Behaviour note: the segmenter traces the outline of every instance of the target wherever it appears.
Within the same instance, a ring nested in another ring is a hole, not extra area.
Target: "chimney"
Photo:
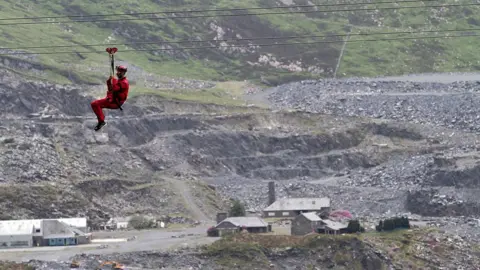
[[[217,213],[216,220],[217,224],[221,222],[227,218],[228,216],[228,214],[223,212],[219,213]]]
[[[269,205],[273,204],[276,200],[275,195],[275,183],[272,181],[268,183],[268,205]]]

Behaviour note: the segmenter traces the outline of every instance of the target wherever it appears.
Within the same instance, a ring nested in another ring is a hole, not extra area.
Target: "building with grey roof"
[[[13,247],[49,246],[85,244],[90,242],[90,234],[86,232],[88,231],[86,218],[65,218],[63,219],[42,219],[20,220],[6,220],[0,221],[0,248]]]
[[[76,237],[75,233],[69,228],[69,226],[64,223],[57,220],[42,220],[43,234],[43,241],[42,245],[49,246],[56,246],[75,245],[77,244]]]
[[[85,218],[61,218],[57,219],[41,219],[19,220],[4,220],[0,221],[0,226],[4,225],[15,226],[18,224],[30,224],[34,226],[35,228],[34,237],[39,237],[43,236],[43,234],[42,221],[47,220],[57,220],[66,224],[71,227],[77,228],[78,229],[86,233],[88,232],[87,223],[87,219]]]
[[[264,209],[262,214],[264,218],[276,218],[280,217],[287,218],[293,218],[303,213],[310,212],[314,212],[322,216],[326,215],[331,211],[330,204],[330,198],[284,198],[276,201]]]
[[[88,243],[88,235],[80,229],[76,227],[71,226],[68,224],[59,220],[42,220],[43,235],[42,236],[42,245],[47,246],[60,246],[75,245],[79,244]]]
[[[316,213],[312,212],[308,212],[306,213],[302,213],[294,218],[291,224],[291,235],[305,235],[317,231],[315,230],[323,224],[321,222],[322,220]]]
[[[322,219],[321,224],[317,230],[318,233],[333,234],[338,234],[347,233],[347,230],[348,224],[343,223],[330,220],[323,220]]]
[[[347,231],[348,224],[346,224],[326,219],[323,219],[313,212],[309,212],[307,213],[303,213],[294,218],[292,222],[291,229],[291,235],[305,235],[314,232],[329,234],[333,234],[346,233]]]
[[[16,248],[33,247],[33,238],[34,228],[33,224],[29,223],[0,223],[0,248]]]
[[[214,227],[219,231],[219,235],[221,236],[229,233],[241,231],[243,229],[251,233],[264,233],[269,231],[270,229],[269,225],[263,219],[256,217],[230,217],[223,220]]]

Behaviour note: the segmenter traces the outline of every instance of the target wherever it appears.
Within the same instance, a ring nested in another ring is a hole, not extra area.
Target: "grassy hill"
[[[57,48],[56,51],[79,51],[75,54],[60,54],[1,56],[1,63],[6,67],[26,75],[62,83],[77,82],[93,84],[102,83],[108,75],[108,56],[104,51],[106,46],[86,47],[81,44],[157,42],[184,40],[206,40],[242,37],[246,38],[272,36],[313,35],[328,35],[345,34],[352,28],[353,33],[365,33],[433,29],[476,28],[480,22],[480,9],[477,5],[442,8],[430,8],[320,13],[165,19],[89,22],[71,22],[82,18],[49,19],[53,21],[65,21],[65,23],[13,25],[0,25],[0,40],[3,48],[16,48],[30,46],[78,45],[70,48]],[[259,80],[263,78],[273,83],[308,77],[328,77],[333,76],[343,43],[335,43],[261,47],[253,49],[242,48],[187,50],[153,51],[159,48],[171,48],[215,45],[211,43],[155,44],[139,44],[119,47],[117,62],[129,65],[131,71],[129,76],[138,87],[151,74],[158,76],[216,80]],[[477,37],[462,37],[464,38],[403,40],[347,43],[337,76],[368,76],[437,71],[471,71],[480,68],[480,57],[476,52]],[[279,6],[289,2],[295,4],[326,3],[322,1],[228,0],[134,0],[130,1],[64,0],[7,0],[0,4],[0,18],[70,15],[82,15],[164,11],[173,10],[243,8]],[[415,3],[320,7],[319,10],[357,9],[361,8],[450,4],[455,1],[428,1]],[[398,35],[380,35],[376,36],[352,36],[349,40],[403,37]],[[322,41],[322,37],[321,38],[275,40],[280,43]],[[255,13],[286,11],[295,9],[251,10]],[[283,66],[282,69],[258,60],[262,57]],[[28,22],[32,20],[3,20],[0,24]],[[98,17],[92,19],[112,19],[133,18],[130,16]],[[252,44],[262,44],[276,42],[273,40],[254,40]],[[214,15],[220,12],[190,14],[181,12],[176,16],[209,14]],[[36,52],[52,52],[54,49],[29,49]],[[330,37],[325,40],[341,40],[343,37]],[[287,65],[299,71],[295,72],[288,71]],[[103,53],[80,53],[99,51]],[[455,4],[468,3],[463,0]]]

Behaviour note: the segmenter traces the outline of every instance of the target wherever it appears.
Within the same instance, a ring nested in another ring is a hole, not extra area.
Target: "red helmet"
[[[116,67],[116,70],[119,71],[123,72],[127,72],[127,67],[122,65],[120,65]]]

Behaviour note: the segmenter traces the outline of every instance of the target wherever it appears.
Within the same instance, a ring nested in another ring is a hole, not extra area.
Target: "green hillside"
[[[63,83],[103,83],[108,73],[108,56],[104,51],[106,46],[88,47],[80,46],[86,44],[158,42],[185,40],[209,40],[241,37],[245,38],[274,36],[346,34],[350,24],[355,33],[442,29],[460,29],[480,27],[480,8],[476,6],[458,6],[445,8],[430,8],[320,13],[165,19],[91,22],[71,22],[83,18],[55,19],[50,21],[67,21],[60,24],[1,25],[20,22],[31,22],[31,20],[0,21],[1,39],[2,48],[15,48],[31,46],[48,46],[78,44],[70,48],[57,48],[56,51],[78,51],[78,54],[48,54],[40,55],[0,56],[4,66],[27,75]],[[130,77],[139,86],[148,73],[161,76],[228,81],[228,80],[259,80],[263,77],[272,83],[307,77],[329,77],[333,75],[343,43],[308,44],[289,46],[273,46],[250,49],[243,48],[155,51],[159,48],[171,48],[201,46],[210,46],[215,43],[179,43],[173,44],[133,44],[127,47],[119,44],[118,63],[126,63],[130,68]],[[478,70],[480,66],[480,56],[477,52],[478,37],[462,37],[464,38],[403,40],[347,43],[337,76],[361,76],[394,75],[405,73],[443,71],[469,71]],[[213,9],[265,7],[284,5],[282,1],[266,0],[245,0],[241,1],[225,0],[133,0],[129,1],[67,0],[7,0],[0,3],[0,18],[70,15],[82,15],[164,11],[169,10]],[[436,1],[414,3],[318,7],[322,10],[355,9],[378,7],[436,5],[445,3],[466,4],[472,2]],[[296,73],[259,62],[260,56],[271,56],[283,66],[293,65],[304,70]],[[304,38],[292,40],[254,40],[254,44],[321,41],[326,38]],[[402,37],[402,35],[381,35],[377,36],[351,36],[350,40]],[[253,13],[292,11],[301,9],[250,10]],[[97,17],[92,20],[132,18],[131,16]],[[179,13],[175,16],[218,14],[218,12],[203,13]],[[292,2],[298,5],[312,3],[326,3],[322,1],[307,1],[300,0]],[[26,50],[37,52],[53,52],[51,48]],[[325,40],[340,40],[344,37],[330,37]],[[79,53],[87,51],[100,51],[103,53]],[[430,36],[436,33],[416,34]],[[157,16],[172,16],[159,13]],[[448,33],[456,36],[461,33]],[[470,33],[480,34],[477,30]],[[350,1],[356,3],[365,1]]]

